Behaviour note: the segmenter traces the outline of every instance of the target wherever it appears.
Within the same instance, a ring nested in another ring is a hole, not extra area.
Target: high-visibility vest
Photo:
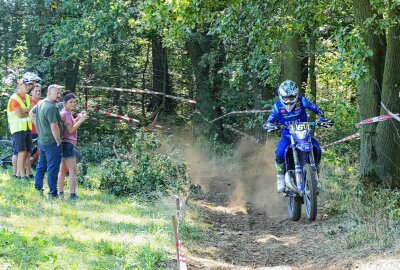
[[[12,134],[19,131],[23,131],[32,130],[32,124],[31,120],[29,116],[20,118],[16,113],[15,110],[11,112],[10,104],[12,99],[16,100],[19,104],[21,108],[25,109],[30,108],[31,104],[29,95],[25,94],[25,104],[22,100],[18,94],[14,93],[11,97],[8,103],[7,110],[8,121],[11,133]]]

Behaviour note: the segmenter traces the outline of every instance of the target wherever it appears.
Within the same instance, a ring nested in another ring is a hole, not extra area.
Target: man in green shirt
[[[57,197],[57,182],[59,169],[62,156],[61,123],[61,117],[55,103],[61,98],[61,86],[52,84],[48,87],[47,98],[39,102],[32,110],[30,114],[32,121],[36,126],[37,132],[39,137],[38,142],[40,152],[35,176],[35,187],[41,194],[43,191],[43,183],[44,175],[47,170],[48,176],[49,195],[52,197]]]

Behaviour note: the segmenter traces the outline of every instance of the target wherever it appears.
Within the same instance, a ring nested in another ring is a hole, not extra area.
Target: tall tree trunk
[[[368,0],[353,0],[353,4],[356,23],[359,25],[360,29],[364,29],[363,36],[366,45],[373,51],[373,55],[366,60],[366,64],[369,70],[368,77],[357,82],[357,86],[359,111],[361,120],[379,115],[380,111],[381,89],[384,65],[385,53],[385,37],[375,35],[373,29],[365,29],[364,21],[374,16],[373,11]],[[377,124],[370,124],[361,126],[361,142],[360,165],[360,176],[363,180],[365,184],[369,185],[379,180],[377,169],[379,166],[376,141],[377,137],[376,130]]]
[[[302,63],[302,57],[300,39],[300,35],[297,33],[289,33],[287,36],[282,48],[283,54],[281,69],[281,81],[287,80],[291,80],[295,82],[300,88],[302,79],[301,77]]]
[[[72,91],[72,92],[76,92],[76,87],[78,78],[79,70],[80,60],[68,60],[66,63],[66,72],[65,76],[66,82],[65,80],[66,89]]]
[[[26,39],[28,54],[27,68],[30,70],[37,70],[37,62],[40,58],[42,49],[40,41],[42,35],[43,34],[36,29],[41,29],[35,25],[39,25],[40,21],[44,19],[41,18],[47,13],[44,10],[45,8],[43,0],[39,0],[33,5],[33,9],[27,9],[28,15],[31,15],[31,20],[33,21],[28,22],[26,35]]]
[[[309,71],[310,89],[310,93],[312,98],[312,102],[316,103],[317,99],[317,91],[316,70],[316,39],[315,30],[314,28],[312,29],[313,33],[310,38],[310,42],[309,49],[310,52],[309,57]],[[315,121],[316,117],[315,113],[311,113],[310,116],[310,121]]]
[[[146,77],[147,69],[149,62],[149,56],[151,45],[152,44],[148,44],[147,50],[146,53],[146,60],[144,66],[142,70],[142,89],[145,90],[146,88]],[[141,104],[142,114],[144,117],[145,113],[145,96],[146,95],[142,94],[141,99]]]
[[[164,88],[164,79],[165,71],[166,67],[164,62],[165,60],[165,49],[162,45],[161,38],[155,34],[152,38],[152,59],[153,81],[153,85],[152,90],[158,92],[163,92]],[[149,103],[148,107],[148,111],[155,112],[162,102],[162,96],[152,96]]]
[[[222,80],[221,71],[223,67],[223,62],[225,55],[224,49],[222,43],[217,46],[217,59],[215,59],[215,63],[212,67],[212,73],[211,98],[213,102],[213,108],[211,117],[214,119],[219,117],[223,115],[220,98],[220,94],[222,91]],[[218,120],[216,124],[211,126],[210,135],[213,136],[217,134],[220,140],[224,142],[228,142],[227,140],[228,138],[223,131],[222,118],[220,122]]]
[[[210,67],[208,63],[202,63],[204,56],[210,52],[212,45],[211,37],[203,33],[199,33],[191,38],[186,44],[186,48],[191,61],[191,64],[193,69],[196,87],[195,98],[197,102],[197,107],[205,118],[210,121],[214,116],[219,116],[222,114],[220,104],[218,104],[218,98],[220,87],[220,82],[217,81],[211,82],[212,78],[210,75],[212,71],[214,77],[219,75],[215,74],[217,67],[213,69]],[[214,122],[209,126],[202,129],[207,132],[209,137],[213,137],[217,133],[218,138],[223,138],[222,130],[222,119]]]
[[[391,188],[400,187],[400,123],[394,120],[379,122],[376,131],[377,135],[376,140],[376,144],[378,149],[377,154],[377,170],[380,181],[387,183]],[[400,75],[400,24],[392,24],[387,33],[388,39],[383,78],[381,99],[387,108],[393,112],[400,112],[400,99],[399,95]],[[400,17],[400,6],[397,6],[389,11],[389,19],[393,22]],[[387,114],[383,107],[380,111],[381,114]],[[393,1],[389,1],[389,6],[393,6]]]
[[[310,44],[309,49],[310,47],[309,64],[309,69],[310,89],[310,93],[312,98],[312,102],[316,102],[317,98],[317,90],[316,71],[316,35],[312,34],[310,38]]]
[[[112,45],[114,46],[111,51],[110,67],[111,79],[111,85],[118,88],[121,87],[121,76],[120,69],[121,71],[119,58],[120,56],[120,48],[116,47],[119,45]],[[123,113],[122,108],[123,104],[122,104],[120,99],[121,95],[121,92],[117,91],[113,91],[113,106],[118,105],[118,113],[121,114]],[[116,37],[112,37],[112,43],[114,44],[118,44],[118,41]]]

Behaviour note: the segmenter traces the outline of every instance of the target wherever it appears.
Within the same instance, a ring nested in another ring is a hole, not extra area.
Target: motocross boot
[[[285,190],[285,164],[283,163],[275,163],[276,167],[277,175],[277,191],[280,192],[284,192]]]

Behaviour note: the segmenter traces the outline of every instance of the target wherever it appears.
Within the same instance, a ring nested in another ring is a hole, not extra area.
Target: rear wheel
[[[298,221],[300,219],[301,215],[301,203],[302,205],[301,197],[296,196],[294,195],[290,195],[288,199],[288,211],[290,220],[294,221]]]
[[[37,144],[36,144],[32,146],[31,151],[31,158],[30,156],[31,161],[31,165],[33,170],[36,170],[37,163],[38,161],[39,153],[39,149]]]
[[[315,175],[315,173],[312,169],[310,164],[305,164],[303,167],[303,171],[305,182],[304,202],[305,204],[306,216],[308,220],[313,221],[316,219],[317,215],[317,183]]]
[[[0,140],[0,166],[2,166],[5,170],[6,168],[6,166],[10,165],[11,167],[12,163],[12,157],[13,153],[12,146],[12,142],[8,140]]]

